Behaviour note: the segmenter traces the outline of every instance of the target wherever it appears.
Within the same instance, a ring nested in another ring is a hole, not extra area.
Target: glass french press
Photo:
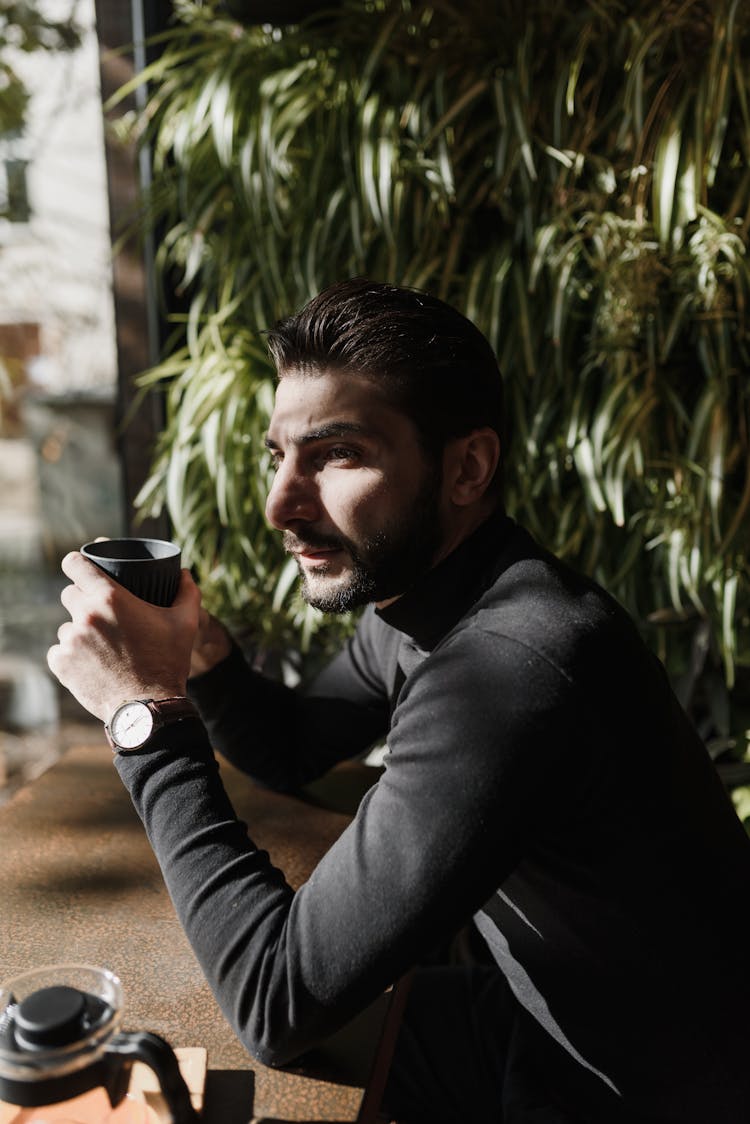
[[[0,1124],[154,1124],[160,1120],[150,1107],[126,1094],[133,1061],[142,1061],[157,1075],[170,1124],[198,1124],[198,1118],[172,1048],[161,1038],[148,1032],[121,1032],[122,988],[119,979],[110,971],[85,965],[61,965],[27,972],[0,983]]]

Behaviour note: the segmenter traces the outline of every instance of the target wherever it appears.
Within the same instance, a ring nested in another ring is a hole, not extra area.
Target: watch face
[[[115,713],[110,724],[110,732],[113,740],[120,748],[127,749],[137,748],[145,743],[151,735],[154,724],[154,718],[152,712],[144,702],[138,701],[133,701],[123,704]]]

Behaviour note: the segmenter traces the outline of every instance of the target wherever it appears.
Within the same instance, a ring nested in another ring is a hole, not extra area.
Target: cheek
[[[354,478],[356,474],[342,474],[342,478],[328,484],[321,492],[321,498],[329,518],[343,529],[349,527],[366,526],[382,518],[392,502],[393,492],[381,477],[375,476],[371,478]]]

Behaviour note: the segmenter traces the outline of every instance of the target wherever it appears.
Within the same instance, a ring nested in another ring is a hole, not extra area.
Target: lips
[[[331,556],[340,553],[341,547],[323,549],[317,548],[314,549],[305,547],[292,552],[296,558],[309,562],[324,562],[329,560]]]
[[[302,540],[288,531],[283,538],[283,544],[286,551],[296,556],[303,556],[308,557],[323,556],[340,551],[343,547],[340,541],[322,536],[312,536],[307,540]]]

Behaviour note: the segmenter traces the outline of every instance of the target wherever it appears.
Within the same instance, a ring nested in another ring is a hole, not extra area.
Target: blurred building
[[[66,551],[95,536],[121,534],[124,524],[121,473],[116,450],[115,413],[117,374],[109,223],[94,0],[42,0],[34,9],[55,20],[72,17],[83,34],[80,47],[72,51],[40,50],[28,53],[5,46],[6,57],[30,93],[23,130],[0,135],[0,799],[5,777],[18,781],[49,760],[52,744],[38,732],[55,728],[61,697],[47,670],[45,655],[65,614],[58,599],[63,583],[58,561]]]
[[[91,533],[116,533],[122,522],[120,491],[112,430],[117,374],[111,282],[110,245],[98,60],[93,0],[49,0],[39,8],[48,16],[61,19],[72,15],[82,32],[81,47],[74,51],[13,52],[12,63],[31,95],[22,132],[0,137],[0,392],[0,560],[32,556],[36,545],[50,560]],[[37,480],[27,478],[19,489],[20,464],[36,464]],[[10,472],[15,482],[12,490],[1,485]],[[32,527],[36,506],[39,521]]]

